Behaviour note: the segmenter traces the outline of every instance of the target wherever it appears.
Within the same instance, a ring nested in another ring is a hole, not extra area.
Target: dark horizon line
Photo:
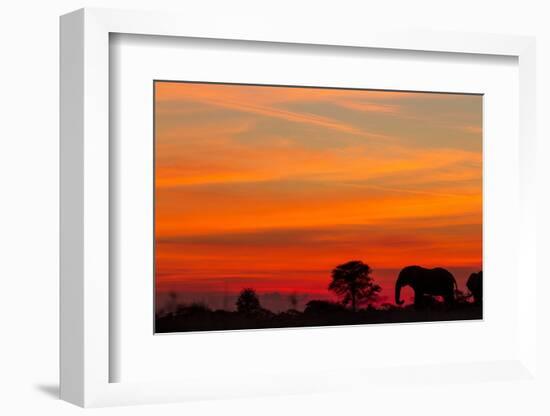
[[[391,92],[404,93],[427,94],[462,95],[475,96],[479,96],[483,97],[486,93],[456,92],[428,91],[416,90],[379,89],[375,88],[345,87],[320,86],[308,85],[267,84],[255,83],[243,83],[233,82],[211,81],[200,81],[178,80],[157,79],[153,79],[153,87],[157,83],[170,83],[193,84],[223,85],[236,86],[268,87],[277,88],[277,87],[284,88],[320,89],[331,90],[369,91],[378,92]]]

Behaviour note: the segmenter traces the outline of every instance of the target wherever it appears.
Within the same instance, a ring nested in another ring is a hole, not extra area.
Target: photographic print
[[[154,128],[155,333],[300,327],[482,319],[482,95],[468,94],[187,82],[154,81]]]

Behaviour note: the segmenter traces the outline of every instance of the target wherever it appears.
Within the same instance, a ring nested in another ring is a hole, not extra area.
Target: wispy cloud
[[[285,109],[283,105],[290,102],[308,101],[316,101],[329,102],[331,96],[337,97],[341,95],[350,96],[350,91],[342,93],[338,90],[322,90],[320,95],[317,90],[305,90],[310,93],[303,94],[301,89],[266,87],[262,88],[264,93],[254,94],[243,93],[239,87],[207,84],[178,84],[174,83],[168,88],[162,84],[157,84],[157,101],[175,101],[194,102],[200,104],[206,104],[227,109],[276,118],[290,122],[302,123],[347,133],[377,138],[382,138],[386,136],[366,131],[332,118],[320,116],[315,114],[302,111],[298,112]],[[340,102],[342,106],[363,111],[386,113],[392,111],[396,111],[396,106],[387,104],[379,104],[347,100]],[[356,96],[358,92],[351,92],[351,96]],[[263,91],[258,86],[254,91]],[[176,92],[181,89],[181,94]]]
[[[369,113],[395,114],[399,112],[400,106],[393,104],[382,104],[369,102],[351,101],[342,101],[337,103],[339,106],[357,111]]]

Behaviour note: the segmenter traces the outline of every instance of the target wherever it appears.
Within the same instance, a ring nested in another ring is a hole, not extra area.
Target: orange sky
[[[303,295],[304,300],[328,296],[327,288],[332,267],[352,259],[362,260],[374,269],[373,277],[383,286],[382,296],[390,296],[397,271],[406,265],[441,266],[452,270],[462,288],[469,272],[482,268],[482,96],[470,95],[389,92],[378,91],[163,82],[155,82],[156,208],[156,292],[178,291],[186,301],[203,301],[220,308],[220,298],[248,286],[274,299],[294,291]]]

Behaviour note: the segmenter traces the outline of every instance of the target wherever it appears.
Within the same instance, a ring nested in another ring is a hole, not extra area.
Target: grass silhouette
[[[436,307],[429,307],[419,310],[412,305],[404,307],[380,308],[368,307],[354,312],[348,309],[329,308],[325,310],[307,311],[301,312],[293,309],[276,314],[264,309],[255,315],[247,315],[234,311],[217,310],[213,311],[194,307],[183,307],[176,313],[156,318],[156,333],[199,331],[228,330],[297,327],[309,327],[351,325],[415,322],[426,322],[464,320],[476,320],[482,318],[482,306],[471,303],[465,303],[448,310],[443,304]]]

